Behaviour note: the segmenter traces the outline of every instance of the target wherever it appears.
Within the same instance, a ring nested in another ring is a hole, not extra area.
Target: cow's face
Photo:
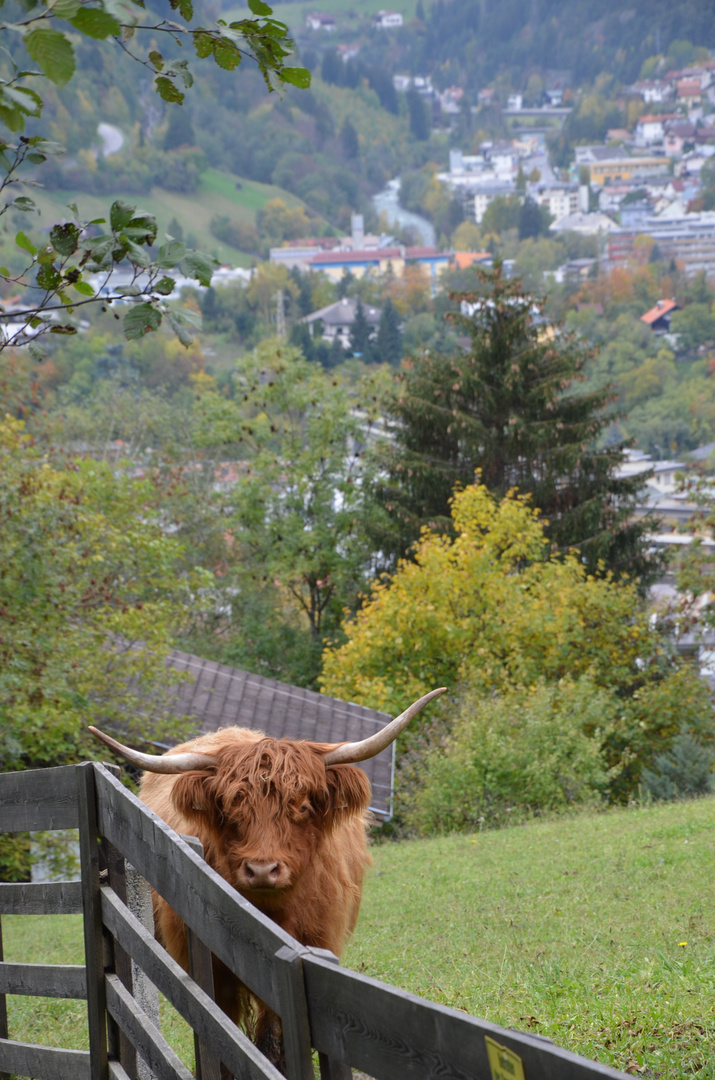
[[[347,764],[325,768],[323,747],[318,744],[269,739],[235,745],[218,754],[217,764],[208,771],[187,773],[174,783],[172,797],[177,809],[196,826],[200,835],[208,840],[206,857],[213,863],[220,860],[230,883],[251,901],[267,907],[280,902],[293,889],[318,853],[323,836],[348,816],[363,812],[369,803],[370,785],[363,771]]]

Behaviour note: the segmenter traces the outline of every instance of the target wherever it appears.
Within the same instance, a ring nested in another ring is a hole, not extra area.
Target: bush
[[[656,799],[665,800],[709,794],[715,790],[715,776],[712,771],[715,760],[715,749],[702,743],[689,731],[683,731],[674,741],[669,751],[655,757],[654,770],[643,770],[643,782],[647,791]]]
[[[608,770],[601,753],[604,732],[613,722],[616,707],[613,697],[585,677],[487,698],[468,692],[450,735],[434,740],[421,764],[416,760],[405,770],[409,781],[400,788],[401,814],[409,828],[420,833],[476,829],[481,825],[498,825],[512,817],[557,811],[578,804],[600,802],[615,769]]]

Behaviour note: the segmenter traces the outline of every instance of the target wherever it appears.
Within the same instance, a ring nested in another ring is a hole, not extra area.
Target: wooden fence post
[[[0,1037],[5,1039],[9,1038],[7,1015],[6,994],[0,994]],[[0,915],[0,963],[4,960],[2,932],[2,918]],[[10,1073],[5,1073],[0,1071],[0,1080],[10,1080]]]
[[[87,986],[87,1005],[90,1058],[90,1080],[109,1080],[107,1041],[107,1020],[104,957],[104,944],[100,896],[100,853],[94,763],[88,762],[76,766],[76,771],[79,811],[79,832],[84,916],[83,920],[85,947]]]
[[[186,925],[189,967],[189,975],[211,999],[215,1001],[212,955],[209,949],[191,929]],[[221,1064],[218,1058],[195,1033],[194,1037],[195,1051],[195,1066],[196,1080],[221,1080]],[[202,858],[204,853],[203,845],[197,837],[181,834],[181,839]]]
[[[154,925],[151,887],[130,862],[125,861],[126,890],[126,902],[129,909],[153,936],[154,932]],[[137,1003],[155,1026],[160,1029],[159,1000],[159,992],[136,962],[131,960],[133,995]],[[155,1080],[153,1072],[140,1055],[137,1064],[138,1080]]]
[[[286,1074],[289,1080],[314,1080],[314,1075],[309,1021],[300,953],[288,946],[284,946],[275,953],[279,983],[281,1024],[286,1061]]]
[[[323,1053],[319,1052],[320,1080],[352,1080],[352,1069],[349,1064],[330,1057]],[[339,959],[331,951],[317,948],[310,948],[309,951],[313,954],[328,962],[339,966]]]

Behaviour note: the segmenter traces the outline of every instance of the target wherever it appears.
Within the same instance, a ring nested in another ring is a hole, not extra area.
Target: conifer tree
[[[371,340],[371,330],[361,300],[358,298],[356,309],[355,318],[352,325],[350,335],[352,354],[359,355],[366,362],[371,362],[373,358],[373,348]]]
[[[657,523],[648,516],[634,519],[634,508],[646,482],[644,475],[624,479],[616,475],[624,456],[624,444],[599,446],[613,419],[609,388],[579,393],[578,384],[593,352],[559,326],[550,326],[543,317],[544,302],[523,291],[520,279],[507,280],[498,262],[493,271],[480,271],[480,292],[450,294],[460,308],[450,316],[458,333],[470,342],[463,350],[446,356],[427,350],[415,356],[401,376],[390,410],[394,424],[394,441],[384,446],[386,479],[377,495],[392,517],[393,535],[377,537],[381,550],[394,558],[407,552],[425,524],[438,530],[449,530],[450,499],[455,486],[471,484],[478,469],[483,483],[499,497],[514,487],[532,496],[532,503],[548,521],[547,536],[562,552],[578,546],[589,571],[631,575],[649,583],[661,570],[660,559],[648,553],[647,537]]]
[[[402,356],[403,349],[399,315],[392,302],[388,297],[382,310],[379,322],[374,348],[377,358],[380,362],[398,366]]]

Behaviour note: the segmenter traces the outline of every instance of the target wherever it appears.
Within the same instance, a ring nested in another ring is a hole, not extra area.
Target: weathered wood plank
[[[55,768],[21,771],[0,774],[0,832],[20,832],[77,828],[78,821],[76,783],[74,775],[74,766],[63,766]]]
[[[286,1062],[286,1073],[289,1080],[314,1080],[311,1041],[301,959],[301,954],[294,949],[283,947],[276,955],[276,960],[281,991],[281,1019]]]
[[[323,1053],[348,1063],[378,1080],[429,1080],[437,1075],[442,1080],[472,1080],[491,1077],[485,1042],[486,1036],[520,1056],[527,1080],[626,1080],[626,1075],[600,1063],[592,1062],[539,1039],[477,1019],[417,997],[307,954],[302,956],[313,1045]]]
[[[215,1000],[212,954],[193,930],[187,926],[186,931],[188,953],[189,975],[211,1000]],[[194,1031],[196,1080],[221,1080],[221,1072],[220,1061],[203,1039]],[[200,858],[204,857],[203,845],[197,837],[182,834],[181,838]]]
[[[107,1008],[116,1022],[144,1059],[154,1075],[161,1080],[193,1080],[193,1076],[166,1041],[159,1030],[139,1007],[118,976],[110,973],[106,975],[106,992]]]
[[[23,1043],[0,1038],[0,1070],[18,1076],[35,1078],[35,1080],[90,1080],[90,1056],[88,1051],[61,1049]]]
[[[74,766],[78,797],[80,848],[84,917],[83,921],[84,931],[87,989],[87,1003],[91,1080],[108,1080],[107,1024],[104,967],[104,944],[100,896],[100,832],[97,822],[97,803],[95,783],[95,768],[92,762]]]
[[[0,914],[82,914],[82,887],[80,881],[37,883],[0,883]]]
[[[0,994],[0,1039],[8,1039],[8,1034],[7,1011],[6,998],[4,994]],[[0,916],[0,963],[4,960],[3,942],[2,933],[2,919]],[[0,1068],[0,1080],[9,1080],[10,1074],[4,1071]]]
[[[281,1074],[264,1058],[243,1032],[238,1029],[215,1003],[152,937],[133,914],[125,907],[111,889],[105,886],[101,891],[103,918],[106,926],[148,975],[151,980],[234,1075],[242,1080],[282,1080]]]
[[[280,1000],[274,956],[282,946],[295,947],[293,939],[231,887],[193,852],[169,827],[100,766],[96,766],[99,797],[99,822],[102,833],[110,840],[169,903],[185,922],[196,931],[208,947],[263,1001],[280,1014]]]
[[[54,998],[75,999],[86,999],[86,974],[84,965],[52,965],[21,963],[0,962],[0,993]]]

